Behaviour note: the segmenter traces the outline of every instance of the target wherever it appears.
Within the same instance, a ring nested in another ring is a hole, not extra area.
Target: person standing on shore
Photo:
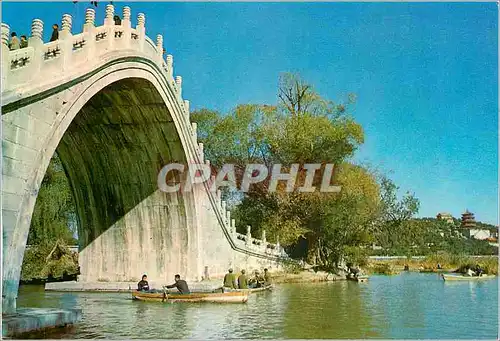
[[[270,285],[271,283],[271,276],[267,268],[265,268],[264,271],[264,285]]]

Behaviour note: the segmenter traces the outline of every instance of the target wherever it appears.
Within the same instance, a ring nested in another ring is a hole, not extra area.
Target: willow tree
[[[71,220],[74,216],[75,208],[69,184],[60,159],[55,153],[48,167],[40,188],[32,217],[28,240],[28,245],[54,244],[57,240],[61,239],[67,243],[74,243],[73,231],[70,227]]]

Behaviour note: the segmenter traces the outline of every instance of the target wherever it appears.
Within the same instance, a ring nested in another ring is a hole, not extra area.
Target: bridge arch
[[[177,106],[176,94],[151,62],[115,56],[113,66],[98,67],[90,74],[82,74],[65,83],[38,93],[8,107],[2,118],[9,138],[9,130],[18,135],[22,125],[32,120],[40,124],[48,123],[50,128],[43,135],[33,134],[24,137],[19,148],[37,152],[15,155],[14,163],[30,165],[23,175],[15,168],[16,177],[22,176],[25,189],[17,188],[17,195],[10,195],[8,208],[14,209],[16,221],[9,220],[9,212],[4,212],[5,219],[14,226],[10,243],[4,250],[4,264],[8,264],[4,277],[4,292],[17,292],[17,285],[31,217],[40,185],[52,155],[57,151],[68,176],[76,204],[79,222],[80,262],[83,281],[124,281],[136,279],[130,276],[131,272],[146,273],[154,280],[170,280],[175,273],[200,274],[195,256],[198,248],[196,213],[193,193],[162,193],[157,188],[157,174],[165,164],[172,161],[185,163],[193,160],[193,151],[186,147],[194,137],[183,125],[185,118]],[[16,208],[13,196],[18,197]]]
[[[57,151],[68,175],[77,206],[81,240],[80,259],[83,280],[129,280],[145,271],[154,279],[164,282],[177,272],[182,273],[190,280],[200,279],[204,269],[210,268],[211,274],[221,274],[228,266],[254,268],[277,261],[284,255],[280,247],[252,237],[250,231],[245,235],[236,234],[234,221],[219,194],[209,192],[207,184],[196,186],[190,193],[161,193],[156,188],[157,173],[167,161],[204,163],[203,146],[196,141],[196,124],[189,121],[189,102],[182,100],[182,77],[173,77],[173,56],[163,60],[163,39],[159,34],[155,45],[145,34],[145,16],[139,13],[137,27],[131,28],[130,8],[124,7],[122,26],[113,25],[114,6],[107,5],[104,26],[95,27],[93,9],[87,9],[83,34],[71,34],[71,17],[65,14],[59,40],[45,44],[41,41],[41,20],[34,19],[28,48],[12,51],[7,50],[8,26],[2,23],[2,102],[3,144],[2,148],[3,293],[3,312],[14,311],[22,261],[32,214],[40,185],[53,154]]]

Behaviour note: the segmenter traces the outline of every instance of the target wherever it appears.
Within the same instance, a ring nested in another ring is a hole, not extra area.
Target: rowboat
[[[346,279],[349,280],[359,282],[365,282],[367,281],[369,277],[366,275],[358,275],[357,277],[348,275],[346,275]]]
[[[265,286],[257,288],[239,289],[232,289],[224,287],[224,289],[223,287],[224,292],[234,292],[253,293],[260,292],[270,290],[273,288],[272,284],[270,284]]]
[[[461,274],[442,274],[443,280],[446,281],[464,281],[479,280],[483,280],[495,278],[497,276],[492,275],[472,276],[465,276]]]
[[[244,292],[228,292],[220,293],[198,292],[193,292],[189,294],[172,293],[164,292],[156,292],[152,293],[148,292],[141,292],[134,290],[132,293],[132,298],[136,300],[162,302],[168,303],[181,302],[186,302],[197,303],[201,302],[220,303],[245,303],[248,299],[248,293]]]

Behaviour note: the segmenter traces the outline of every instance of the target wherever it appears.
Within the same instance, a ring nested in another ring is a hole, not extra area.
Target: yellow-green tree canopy
[[[305,164],[322,164],[321,169],[316,172],[312,185],[320,187],[326,164],[335,164],[333,179],[333,184],[342,186],[340,193],[306,192],[287,192],[285,182],[279,182],[276,192],[269,192],[269,178],[261,183],[252,185],[247,193],[235,193],[223,189],[224,196],[235,198],[238,204],[233,211],[240,231],[244,233],[244,226],[251,225],[256,236],[265,228],[269,241],[275,241],[279,238],[280,243],[298,249],[298,255],[306,256],[310,261],[321,264],[335,264],[347,253],[352,253],[353,248],[373,241],[386,206],[382,201],[381,187],[376,174],[369,169],[353,163],[351,159],[357,149],[364,141],[363,127],[350,116],[349,111],[356,97],[350,94],[345,101],[339,104],[323,98],[308,84],[296,75],[286,74],[281,77],[278,93],[279,102],[275,105],[242,104],[225,115],[205,109],[192,113],[192,119],[198,123],[199,140],[204,143],[206,156],[217,169],[228,163],[235,164],[236,178],[240,180],[247,163],[258,163],[266,165],[270,175],[273,164],[282,164],[281,173],[289,172],[291,164],[300,164],[295,189],[302,186],[306,177]]]

